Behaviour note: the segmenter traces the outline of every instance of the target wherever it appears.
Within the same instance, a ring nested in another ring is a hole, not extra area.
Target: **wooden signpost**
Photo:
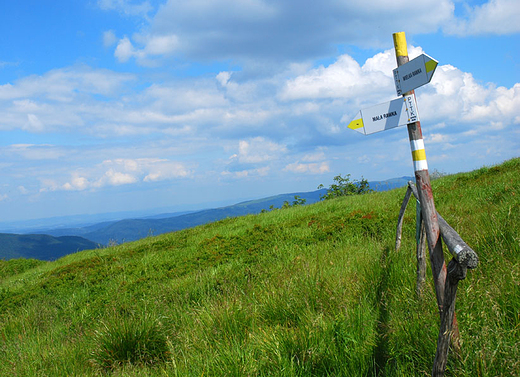
[[[393,33],[394,44],[398,66],[393,72],[397,94],[404,97],[361,110],[348,127],[366,135],[400,126],[407,125],[417,188],[410,183],[399,215],[396,244],[396,249],[399,248],[404,211],[412,191],[418,202],[418,260],[418,291],[420,291],[419,283],[424,277],[424,270],[419,264],[423,265],[425,261],[420,261],[419,244],[423,242],[423,231],[426,236],[435,287],[437,303],[441,319],[441,325],[432,376],[444,376],[450,339],[452,334],[457,338],[454,343],[458,343],[458,326],[454,311],[455,297],[458,281],[464,279],[467,268],[475,268],[479,261],[474,252],[442,218],[436,211],[433,197],[420,121],[415,98],[415,89],[430,82],[438,62],[424,53],[409,62],[405,32]],[[441,234],[453,256],[448,274],[442,247]],[[441,221],[442,231],[439,225]]]

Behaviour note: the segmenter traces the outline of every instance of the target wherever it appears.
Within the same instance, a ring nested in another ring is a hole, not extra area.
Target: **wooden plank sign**
[[[421,55],[393,70],[394,77],[397,95],[400,96],[406,93],[430,82],[438,63],[436,60],[425,54],[421,54]]]
[[[405,125],[409,123],[420,121],[415,100],[414,94],[370,107],[359,111],[357,116],[349,123],[348,128],[349,128],[366,135]]]

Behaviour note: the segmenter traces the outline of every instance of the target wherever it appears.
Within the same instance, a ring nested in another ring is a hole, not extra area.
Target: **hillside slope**
[[[35,376],[100,375],[105,372],[123,376],[405,376],[429,375],[434,357],[439,323],[431,276],[422,298],[415,295],[415,210],[412,203],[406,213],[401,251],[394,251],[396,221],[405,190],[400,190],[349,197],[255,215],[229,219],[105,249],[83,251],[52,262],[0,261],[0,316],[0,375]],[[462,340],[462,354],[457,358],[450,354],[447,376],[520,375],[520,316],[520,158],[500,165],[433,181],[433,188],[437,209],[479,255],[480,263],[459,285],[456,311]]]
[[[63,228],[51,230],[46,230],[41,232],[55,236],[72,235],[80,236],[104,245],[111,243],[120,243],[133,241],[153,235],[158,235],[169,232],[176,231],[227,218],[259,213],[263,210],[267,210],[271,207],[280,208],[286,201],[292,203],[296,196],[305,200],[307,204],[317,203],[326,192],[326,188],[309,192],[301,192],[282,194],[254,200],[247,201],[223,207],[203,210],[169,216],[165,214],[155,218],[146,218],[128,219],[97,224],[76,228]],[[381,181],[375,181],[369,182],[370,188],[376,191],[384,191],[403,186],[413,177],[402,177]]]
[[[84,238],[73,236],[54,237],[47,235],[36,234],[30,235],[24,235],[0,233],[0,259],[27,258],[31,258],[43,260],[54,260],[71,253],[84,250],[97,248],[98,244]]]

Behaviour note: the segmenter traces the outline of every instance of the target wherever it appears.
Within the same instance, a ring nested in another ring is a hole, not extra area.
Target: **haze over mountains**
[[[0,224],[0,242],[0,259],[25,258],[32,258],[46,260],[53,260],[77,251],[105,246],[111,243],[120,243],[134,241],[145,237],[179,230],[215,221],[226,218],[258,213],[271,207],[280,208],[286,201],[292,204],[296,196],[305,200],[306,205],[318,202],[328,189],[322,189],[315,191],[283,194],[260,199],[247,201],[223,207],[194,211],[189,211],[170,213],[161,213],[139,218],[131,218],[93,223],[88,223],[90,216],[82,218],[78,216],[71,219],[76,224],[87,224],[68,227],[55,227],[45,228],[40,225],[45,223],[39,220],[27,222],[25,235],[11,234],[6,234],[6,224]],[[376,191],[384,191],[403,186],[414,177],[402,177],[383,181],[369,182],[370,188]],[[41,228],[31,228],[39,223]]]

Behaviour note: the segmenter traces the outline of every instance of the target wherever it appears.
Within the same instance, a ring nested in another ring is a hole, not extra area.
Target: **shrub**
[[[333,199],[334,198],[343,196],[363,194],[368,193],[374,191],[369,188],[369,184],[366,179],[362,178],[361,181],[356,180],[350,181],[350,174],[347,174],[345,177],[338,175],[333,178],[335,183],[331,184],[327,190],[326,194],[321,196],[320,199],[323,200]],[[324,188],[324,184],[320,184],[317,189],[320,189]]]

